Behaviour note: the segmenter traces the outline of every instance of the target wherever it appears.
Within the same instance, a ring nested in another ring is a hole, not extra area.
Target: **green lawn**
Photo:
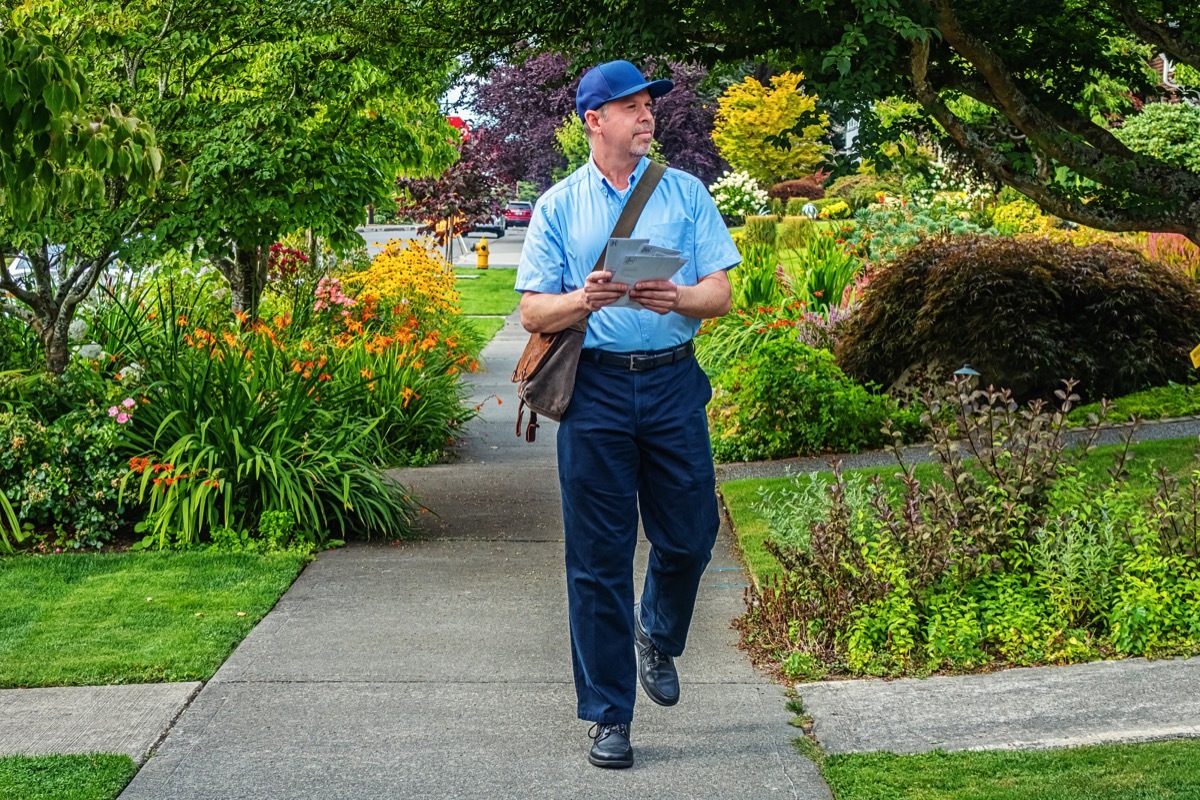
[[[779,569],[773,557],[764,549],[763,544],[769,532],[766,521],[755,509],[761,499],[761,492],[784,489],[790,482],[789,478],[758,479],[754,478],[723,483],[720,489],[748,569],[756,583],[775,575]],[[1153,474],[1160,465],[1176,475],[1189,473],[1196,461],[1200,446],[1194,438],[1145,442],[1134,446],[1134,458],[1128,466],[1129,478],[1127,485],[1135,493],[1146,498],[1153,494]],[[1097,481],[1107,477],[1103,470],[1112,464],[1113,455],[1121,446],[1097,447],[1085,460],[1083,467],[1085,474],[1095,474]],[[846,476],[858,473],[868,476],[880,475],[885,485],[900,486],[894,476],[899,468],[894,465],[857,470],[845,470]],[[937,464],[920,464],[915,467],[915,475],[924,483],[941,478],[941,466]],[[820,475],[828,481],[832,481],[832,473],[823,471]]]
[[[514,291],[516,269],[497,269],[479,270],[472,267],[456,267],[455,271],[458,276],[457,287],[462,297],[462,309],[470,324],[479,334],[485,347],[504,325],[504,318],[514,310],[519,300],[519,294]]]
[[[495,336],[503,327],[505,323],[505,317],[501,316],[476,316],[467,318],[468,323],[477,331],[482,341],[485,345],[492,340]]]
[[[256,555],[198,552],[122,554],[69,554],[54,556],[20,556],[0,559],[0,688],[207,680],[292,583],[304,565],[304,557],[294,554]]]
[[[23,756],[0,757],[0,785],[5,800],[110,800],[117,797],[138,770],[131,758],[124,755],[88,755],[50,756],[29,757]]]
[[[909,755],[875,754],[830,756],[823,759],[822,771],[837,800],[1188,800],[1200,799],[1200,741],[1187,740],[1170,742],[1089,747],[1067,750],[1028,752],[968,752]]]
[[[516,269],[493,269],[481,270],[471,267],[455,267],[455,272],[460,278],[455,285],[461,296],[462,313],[468,316],[491,315],[505,316],[514,311],[520,296],[514,289],[516,277]]]

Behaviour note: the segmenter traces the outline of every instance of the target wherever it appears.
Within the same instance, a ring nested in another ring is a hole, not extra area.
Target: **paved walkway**
[[[402,472],[400,476],[437,515],[424,515],[425,542],[361,545],[321,554],[206,686],[121,797],[127,800],[189,798],[622,798],[830,798],[812,763],[795,754],[781,689],[753,670],[739,651],[729,621],[741,612],[745,578],[731,552],[728,531],[723,532],[700,593],[693,635],[679,665],[684,686],[681,704],[665,710],[640,697],[632,733],[638,762],[628,771],[597,770],[586,762],[588,724],[575,719],[568,648],[561,515],[556,485],[553,423],[545,425],[532,446],[514,435],[515,396],[508,377],[526,337],[512,318],[485,354],[487,372],[474,376],[477,401],[496,394],[475,423],[457,464]],[[641,543],[639,573],[647,554]]]

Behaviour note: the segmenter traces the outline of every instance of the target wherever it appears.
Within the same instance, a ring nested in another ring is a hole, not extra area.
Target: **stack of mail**
[[[637,282],[669,279],[688,261],[676,250],[650,245],[647,239],[610,238],[605,258],[605,270],[612,272],[611,282],[627,284],[631,289]],[[609,306],[631,308],[642,310],[643,306],[629,298],[627,294]]]

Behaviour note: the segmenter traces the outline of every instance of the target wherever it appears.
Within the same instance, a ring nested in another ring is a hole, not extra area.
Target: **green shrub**
[[[826,197],[842,198],[852,210],[857,210],[877,202],[878,195],[898,196],[901,188],[896,184],[882,179],[872,174],[857,174],[840,177],[826,188]]]
[[[982,382],[1010,387],[1018,398],[1052,397],[1065,377],[1077,378],[1090,398],[1121,396],[1151,386],[1186,380],[1192,371],[1187,355],[1200,339],[1200,289],[1189,279],[1133,253],[1103,245],[1080,247],[1045,240],[982,236],[932,238],[912,248],[898,260],[875,272],[863,295],[862,306],[844,327],[837,352],[839,364],[854,378],[891,387],[904,373],[919,370],[946,375],[966,362],[982,373]]]
[[[809,237],[795,257],[785,260],[785,273],[789,282],[792,295],[806,305],[808,310],[817,313],[826,313],[831,306],[841,306],[846,291],[854,282],[864,265],[862,260],[826,231],[822,231],[816,235]]]
[[[715,378],[714,395],[708,411],[713,434],[714,457],[720,461],[769,459],[823,452],[848,452],[880,445],[886,441],[881,430],[893,411],[891,403],[850,380],[839,369],[830,354],[785,338],[763,341],[739,363],[735,363]]]
[[[792,250],[798,250],[804,247],[811,238],[816,235],[817,227],[812,220],[805,216],[785,216],[777,227],[776,234],[776,246],[779,251]]]
[[[163,365],[129,425],[130,452],[150,454],[133,459],[122,489],[146,507],[147,543],[191,545],[205,532],[219,526],[237,529],[256,528],[265,512],[283,511],[295,519],[298,532],[310,542],[323,542],[330,534],[373,533],[395,536],[408,532],[413,507],[401,487],[384,477],[374,464],[380,456],[373,433],[382,420],[354,402],[362,377],[347,375],[348,362],[316,356],[312,368],[294,369],[295,363],[262,331],[217,336],[187,333],[177,327],[173,346],[164,353]]]
[[[754,655],[775,659],[785,671],[804,658],[837,673],[881,675],[924,674],[936,669],[972,669],[994,662],[1016,665],[1077,662],[1112,654],[1152,656],[1200,652],[1200,468],[1184,484],[1160,470],[1154,498],[1133,492],[1123,479],[1130,449],[1118,450],[1107,481],[1080,466],[1087,446],[1066,450],[1063,420],[1077,398],[1068,384],[1059,409],[1018,408],[1007,392],[969,392],[961,381],[951,403],[953,422],[935,399],[927,416],[942,475],[924,484],[896,450],[901,468],[890,487],[857,474],[846,478],[835,464],[832,484],[817,476],[795,476],[787,488],[764,495],[760,510],[771,531],[765,545],[781,566],[781,579],[750,591],[746,614],[737,624]]]
[[[767,245],[773,247],[776,242],[776,234],[777,222],[775,218],[770,216],[747,216],[743,228],[743,243],[750,245]]]
[[[765,305],[741,307],[722,317],[705,320],[695,341],[697,360],[708,375],[713,379],[732,365],[740,362],[767,341],[779,338],[795,339],[804,316],[804,308],[797,301],[779,306]]]
[[[755,309],[761,306],[776,306],[784,301],[783,289],[778,278],[778,260],[774,246],[761,243],[754,243],[743,240],[738,247],[743,260],[737,269],[731,271],[730,278],[733,308],[738,309]]]
[[[1165,103],[1159,102],[1145,105],[1140,113],[1127,117],[1120,128],[1114,131],[1114,135],[1133,150],[1159,159],[1169,164],[1200,173],[1200,139],[1196,136],[1200,127],[1200,107],[1187,103]]]
[[[23,525],[32,530],[38,541],[65,548],[91,547],[107,542],[123,518],[117,483],[126,472],[120,449],[128,431],[108,413],[107,392],[97,374],[99,364],[74,358],[61,379],[42,373],[32,375],[14,374],[0,380],[0,409],[11,409],[0,413],[0,488]]]
[[[787,199],[783,212],[785,216],[792,217],[803,215],[803,208],[810,200],[806,197],[801,196],[797,197],[791,197]]]
[[[994,207],[991,217],[991,223],[999,234],[1009,236],[1024,233],[1045,233],[1058,227],[1058,219],[1041,212],[1040,208],[1030,200],[1022,198],[1009,203]]]
[[[970,213],[942,202],[922,206],[893,204],[862,209],[854,214],[854,228],[847,232],[847,241],[872,264],[894,259],[925,239],[937,235],[959,235],[971,233],[989,233],[970,221]]]

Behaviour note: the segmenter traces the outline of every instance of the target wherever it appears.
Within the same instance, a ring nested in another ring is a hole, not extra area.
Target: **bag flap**
[[[560,332],[549,334],[541,333],[531,334],[529,339],[512,375],[512,382],[522,382],[534,374],[546,358],[561,334]]]

